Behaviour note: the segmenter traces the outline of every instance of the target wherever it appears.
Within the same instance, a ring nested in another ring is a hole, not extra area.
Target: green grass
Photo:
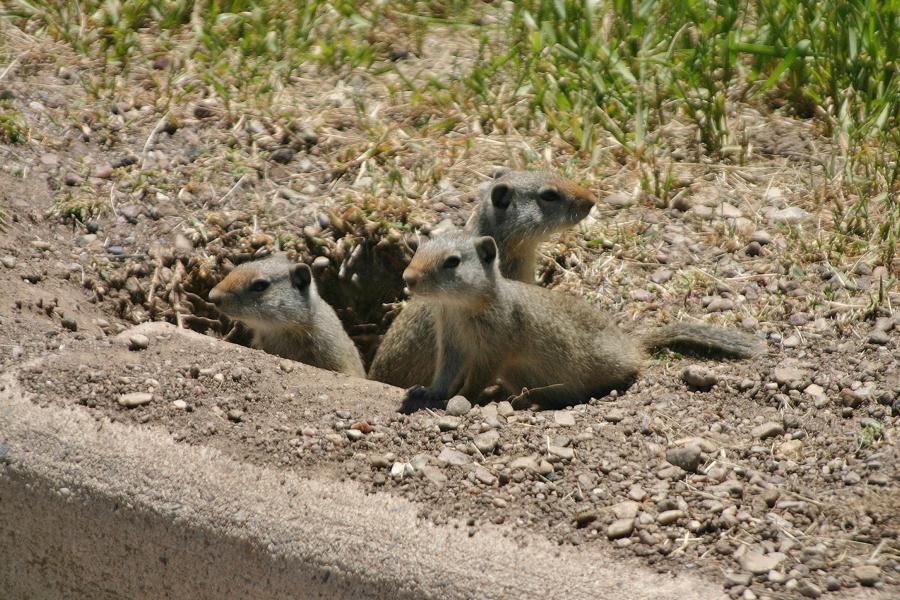
[[[28,129],[23,119],[16,113],[6,106],[6,102],[0,102],[0,142],[14,144],[21,144],[28,140]]]
[[[564,141],[577,162],[591,168],[617,161],[635,172],[645,194],[661,207],[671,201],[672,165],[680,161],[742,164],[752,151],[738,111],[743,106],[813,121],[816,130],[831,142],[824,176],[811,183],[817,205],[828,207],[834,222],[831,246],[867,245],[878,248],[882,264],[891,265],[900,233],[900,0],[668,0],[528,0],[504,4],[468,0],[426,1],[220,0],[198,3],[187,0],[84,0],[77,2],[13,0],[3,6],[14,23],[65,42],[101,66],[82,81],[96,98],[113,98],[130,73],[144,73],[145,87],[154,88],[161,111],[180,106],[196,95],[217,95],[232,120],[250,109],[270,115],[281,91],[292,86],[297,73],[354,74],[383,79],[393,98],[420,112],[409,120],[421,137],[437,138],[473,120],[485,131],[549,132]],[[448,77],[405,71],[395,61],[406,52],[422,52],[428,33],[441,29],[463,41],[473,59]],[[366,156],[387,164],[394,154],[389,141],[372,140]],[[689,124],[694,138],[681,147],[667,138],[666,127]],[[373,124],[370,138],[390,135]],[[354,99],[361,115],[366,111],[365,99]]]

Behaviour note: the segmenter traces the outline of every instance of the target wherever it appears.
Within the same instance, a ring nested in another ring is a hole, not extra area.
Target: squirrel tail
[[[650,351],[665,347],[681,347],[707,354],[717,355],[738,358],[748,358],[761,353],[764,349],[764,344],[759,338],[742,332],[703,324],[693,324],[680,322],[657,328],[641,335],[641,342],[646,351]]]

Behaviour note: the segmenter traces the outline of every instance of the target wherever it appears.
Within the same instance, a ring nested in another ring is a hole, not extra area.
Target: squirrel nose
[[[403,278],[407,286],[411,290],[413,290],[422,278],[422,275],[420,271],[406,269],[403,274]]]
[[[223,300],[225,295],[218,287],[214,287],[208,294],[208,298],[211,303],[218,306]]]

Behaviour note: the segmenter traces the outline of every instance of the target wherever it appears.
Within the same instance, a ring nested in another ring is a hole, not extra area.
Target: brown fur
[[[529,283],[534,282],[538,245],[553,234],[571,227],[586,217],[596,200],[592,192],[553,173],[541,171],[521,171],[499,170],[492,181],[484,187],[478,207],[465,226],[470,235],[488,235],[495,238],[500,248],[500,271],[506,277]],[[396,318],[379,347],[369,371],[369,378],[405,388],[430,382],[434,373],[436,340],[434,315],[429,307],[413,299]],[[551,203],[542,199],[541,192],[556,190],[559,197]]]
[[[757,339],[745,334],[702,325],[675,324],[638,336],[623,333],[609,316],[579,298],[503,278],[497,264],[497,248],[493,238],[456,235],[433,240],[421,246],[403,275],[409,288],[436,319],[437,345],[437,368],[430,385],[410,388],[404,409],[411,410],[427,403],[441,403],[457,393],[475,401],[485,388],[499,378],[518,406],[556,407],[584,402],[610,390],[629,386],[639,374],[650,348],[681,342],[746,357],[760,350]]]

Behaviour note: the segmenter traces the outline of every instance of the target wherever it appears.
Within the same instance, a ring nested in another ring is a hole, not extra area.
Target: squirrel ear
[[[492,187],[490,192],[491,196],[491,201],[494,206],[498,208],[504,209],[508,207],[510,203],[511,190],[509,186],[503,183],[497,183]]]
[[[475,238],[474,244],[478,255],[482,262],[488,264],[492,263],[497,256],[498,251],[495,239],[489,236]]]
[[[308,265],[301,263],[295,264],[290,267],[290,278],[293,286],[298,289],[302,289],[308,286],[312,279],[311,271]]]
[[[511,170],[507,167],[496,167],[492,174],[492,179],[498,179],[511,172]]]

